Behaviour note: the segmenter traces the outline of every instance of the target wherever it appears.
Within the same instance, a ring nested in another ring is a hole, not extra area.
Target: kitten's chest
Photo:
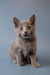
[[[31,54],[32,54],[33,50],[33,44],[28,42],[29,43],[24,43],[21,45],[21,49],[24,55],[27,56]]]
[[[19,45],[25,50],[28,50],[32,48],[33,48],[33,43],[31,42],[23,42]]]
[[[25,57],[29,56],[30,55],[33,53],[33,47],[31,46],[27,46],[23,48],[22,47],[22,51]]]

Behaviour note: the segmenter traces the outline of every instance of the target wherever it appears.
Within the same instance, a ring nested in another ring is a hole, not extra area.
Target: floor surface
[[[0,60],[0,75],[49,75],[50,73],[50,62],[48,57],[46,60],[46,57],[44,57],[40,54],[39,53],[38,60],[41,65],[41,67],[40,68],[36,68],[31,65],[32,64],[27,64],[21,67],[15,64],[11,61],[9,57],[8,50],[7,51],[8,48],[3,49],[5,48],[0,48],[3,50],[0,50],[0,57],[1,55]],[[2,54],[3,54],[3,55],[2,56]]]

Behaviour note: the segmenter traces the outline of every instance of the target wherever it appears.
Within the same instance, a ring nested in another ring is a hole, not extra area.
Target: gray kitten
[[[17,38],[16,39],[11,46],[9,51],[10,57],[14,63],[16,63],[21,66],[25,64],[26,63],[30,63],[33,65],[31,66],[40,67],[40,64],[37,62],[36,57],[36,42],[35,29],[35,15],[33,14],[30,18],[29,20],[24,20],[22,21],[18,20],[15,16],[13,19],[14,24],[15,28],[15,31],[17,35]]]

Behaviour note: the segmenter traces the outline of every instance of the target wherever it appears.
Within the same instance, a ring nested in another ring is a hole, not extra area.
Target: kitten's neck
[[[20,37],[18,37],[19,39],[19,41],[28,42],[30,42],[30,44],[33,40],[33,36],[32,38],[24,39]]]

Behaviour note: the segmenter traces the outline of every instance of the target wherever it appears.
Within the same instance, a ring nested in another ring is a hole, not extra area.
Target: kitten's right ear
[[[13,22],[15,26],[16,29],[19,23],[19,20],[15,17],[13,17]]]
[[[35,23],[35,15],[33,14],[30,18],[29,20],[32,24],[33,26]]]

